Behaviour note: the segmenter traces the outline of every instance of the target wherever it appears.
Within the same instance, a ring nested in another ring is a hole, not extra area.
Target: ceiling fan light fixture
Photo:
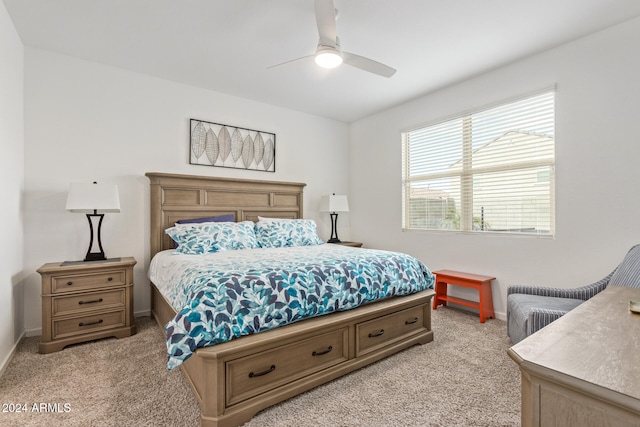
[[[324,68],[334,68],[342,64],[343,60],[342,56],[339,52],[332,48],[321,48],[316,52],[315,59],[316,64]]]

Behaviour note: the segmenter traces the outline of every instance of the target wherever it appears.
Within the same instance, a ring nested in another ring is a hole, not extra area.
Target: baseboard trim
[[[447,306],[449,306],[458,310],[473,313],[478,314],[478,310],[464,306],[449,302],[447,302]],[[494,313],[495,319],[506,321],[507,317],[505,312],[499,312],[494,310]]]
[[[19,338],[14,344],[10,352],[9,353],[2,362],[0,366],[0,377],[4,376],[5,371],[15,354],[17,349],[17,347],[21,341],[25,336],[25,332],[23,332]]]
[[[24,330],[26,331],[22,334],[26,337],[42,336],[42,329],[40,328],[33,328],[35,329]]]

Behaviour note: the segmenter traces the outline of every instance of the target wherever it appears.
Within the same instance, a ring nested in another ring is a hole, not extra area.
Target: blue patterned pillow
[[[175,224],[205,223],[206,222],[235,222],[235,214],[228,214],[224,215],[211,217],[193,218],[178,220]],[[178,244],[174,240],[174,248],[177,248]]]
[[[249,221],[237,222],[225,222],[190,224],[179,224],[164,231],[179,245],[176,249],[177,253],[190,254],[198,254],[228,250],[234,250],[258,248],[259,246],[254,229],[253,222]]]
[[[177,253],[188,254],[201,254],[223,250],[215,241],[212,233],[208,231],[208,223],[202,226],[175,226],[164,231],[173,239],[175,244]]]
[[[260,221],[255,224],[256,235],[260,246],[266,248],[281,247],[318,245],[324,243],[317,234],[316,227],[316,223],[312,220],[295,219],[297,220],[269,221]]]

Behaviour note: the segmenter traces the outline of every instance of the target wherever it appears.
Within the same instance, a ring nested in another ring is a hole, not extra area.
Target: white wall
[[[319,221],[321,237],[329,237],[328,215],[317,211],[320,195],[332,192],[349,194],[350,215],[340,214],[340,238],[363,241],[366,246],[405,251],[421,259],[433,269],[448,268],[495,275],[494,302],[498,316],[504,316],[507,284],[523,283],[571,286],[593,282],[612,270],[630,246],[640,240],[640,222],[635,219],[640,199],[635,196],[640,173],[634,162],[640,152],[639,135],[634,123],[640,110],[640,88],[636,81],[640,68],[640,59],[629,47],[640,42],[640,20],[636,19],[612,28],[417,99],[350,125],[32,48],[24,50],[24,183],[20,178],[22,170],[22,94],[22,47],[11,25],[4,25],[0,46],[0,88],[11,91],[11,97],[0,100],[0,119],[13,124],[0,130],[0,142],[11,154],[2,158],[3,183],[15,199],[16,211],[3,212],[5,223],[16,225],[9,240],[24,247],[24,261],[13,252],[3,258],[3,297],[22,298],[11,290],[24,279],[25,324],[0,330],[4,336],[25,329],[37,334],[40,327],[40,279],[35,270],[45,262],[84,258],[88,241],[86,218],[63,210],[69,182],[113,182],[120,187],[122,213],[106,215],[102,235],[107,256],[135,256],[139,263],[135,270],[135,309],[140,315],[148,310],[149,215],[147,171],[306,182],[304,215]],[[400,132],[418,125],[557,84],[557,208],[556,239],[539,239],[401,232],[401,184]],[[188,165],[188,118],[195,118],[277,133],[277,169],[276,174]],[[21,238],[21,208],[24,212],[24,243]],[[9,17],[0,9],[0,24]],[[24,200],[18,200],[23,184]],[[14,302],[13,312],[21,310]]]
[[[369,246],[409,252],[435,270],[445,268],[495,276],[493,295],[496,314],[504,318],[506,311],[506,286],[513,284],[534,284],[564,287],[578,286],[599,280],[613,270],[633,244],[640,243],[640,169],[637,164],[640,157],[640,128],[637,124],[640,113],[640,56],[633,47],[640,43],[640,19],[636,19],[451,86],[352,124],[350,128],[350,152],[351,236]],[[483,236],[401,231],[401,131],[455,114],[550,86],[557,85],[556,104],[556,239]],[[478,297],[463,290],[459,295],[473,299]]]
[[[23,291],[22,292],[23,234],[22,207],[24,138],[23,67],[24,48],[16,32],[3,3],[0,2],[0,177],[0,192],[2,199],[2,209],[0,209],[0,222],[3,226],[3,243],[0,247],[0,297],[3,307],[0,311],[0,372],[3,368],[24,330]]]
[[[106,214],[103,224],[102,239],[106,257],[133,256],[139,261],[134,270],[135,288],[135,312],[142,315],[149,310],[149,289],[146,274],[149,261],[149,199],[148,181],[144,174],[148,171],[256,179],[305,182],[304,216],[318,221],[320,237],[327,238],[330,233],[329,215],[317,212],[320,196],[331,192],[346,193],[348,189],[348,126],[343,123],[197,88],[28,47],[25,52],[25,261],[26,286],[25,291],[26,329],[31,333],[39,333],[41,319],[40,306],[40,279],[35,270],[45,262],[83,259],[88,246],[89,232],[86,216],[64,211],[69,182],[101,182],[118,184],[121,201],[121,214]],[[272,173],[189,165],[189,118],[198,119],[276,133],[276,172]]]

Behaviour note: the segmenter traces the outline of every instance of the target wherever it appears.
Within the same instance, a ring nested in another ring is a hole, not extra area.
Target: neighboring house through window
[[[555,232],[554,196],[555,176],[554,91],[548,91],[483,110],[465,114],[402,134],[403,158],[403,230],[441,230],[467,232],[520,234],[542,236],[553,236]]]

